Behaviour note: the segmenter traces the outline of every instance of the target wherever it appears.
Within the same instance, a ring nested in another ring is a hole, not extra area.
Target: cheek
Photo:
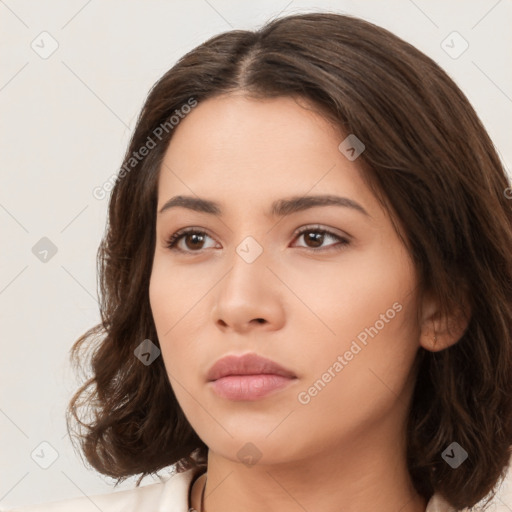
[[[191,261],[181,260],[177,263],[177,258],[172,256],[168,251],[157,251],[153,263],[149,286],[149,296],[155,322],[159,322],[163,330],[165,323],[169,329],[182,319],[188,320],[191,312],[195,315],[203,311],[205,302],[205,295],[209,293],[226,270],[207,264],[203,261],[194,260],[191,256]]]
[[[160,341],[164,344],[168,338],[172,336],[182,318],[186,317],[188,311],[192,309],[204,292],[199,288],[197,279],[190,283],[190,279],[184,277],[184,272],[177,268],[166,255],[157,255],[154,261],[149,286],[149,300],[155,324],[159,335],[166,334]]]
[[[415,271],[407,253],[399,247],[388,248],[381,244],[358,251],[348,250],[346,254],[338,257],[336,261],[322,262],[313,262],[304,258],[295,260],[287,265],[279,268],[280,277],[293,291],[293,297],[287,292],[284,297],[290,296],[289,306],[290,323],[316,330],[316,338],[323,338],[324,342],[337,344],[340,348],[363,331],[378,322],[378,328],[383,326],[381,315],[386,315],[386,332],[401,325],[393,320],[411,316],[407,313],[395,311],[414,297],[415,281]]]
[[[198,334],[204,326],[204,319],[201,315],[198,303],[204,292],[200,287],[187,286],[187,280],[183,279],[183,273],[171,268],[164,258],[156,258],[153,267],[149,285],[149,301],[160,345],[160,349],[164,364],[176,394],[179,392],[177,382],[188,383],[192,381],[197,364],[197,356],[202,352],[197,345],[199,338]]]
[[[388,258],[384,249],[373,256],[369,253],[358,259],[351,259],[347,269],[334,268],[332,273],[320,273],[315,293],[309,293],[306,301],[317,316],[308,315],[307,323],[316,325],[318,330],[316,336],[301,339],[299,351],[308,359],[308,379],[303,388],[309,397],[319,395],[312,402],[323,403],[323,407],[336,408],[338,404],[352,404],[357,410],[359,399],[376,400],[378,396],[386,397],[392,390],[399,393],[405,382],[419,346],[418,329],[416,318],[415,272],[411,262],[404,251],[388,252]],[[303,283],[298,282],[298,289],[307,289],[306,277]],[[306,389],[316,382],[319,386],[313,386],[310,394]],[[319,317],[329,329],[322,326]]]
[[[414,330],[407,316],[414,314],[414,305],[411,301],[403,303],[400,311],[392,310],[396,315],[389,314],[388,323],[378,323],[379,317],[364,324],[355,325],[354,320],[346,315],[347,323],[351,322],[352,336],[340,336],[336,343],[322,343],[323,351],[309,349],[308,365],[309,371],[302,381],[300,388],[294,397],[296,406],[296,420],[300,419],[314,431],[323,431],[326,438],[333,442],[344,435],[360,434],[385,419],[396,406],[407,402],[399,399],[408,387],[411,367],[418,349],[418,344],[414,338]],[[375,308],[376,312],[385,313],[387,309]]]
[[[165,320],[168,318],[169,308],[172,304],[170,299],[172,294],[172,289],[169,289],[165,280],[158,270],[158,266],[153,266],[152,272],[149,285],[149,299],[152,315],[161,345],[164,342],[163,333],[172,326]],[[164,324],[168,324],[166,329]]]
[[[173,353],[179,345],[171,343],[175,337],[179,318],[179,313],[178,309],[179,301],[176,301],[176,282],[172,280],[166,271],[164,266],[159,264],[158,260],[155,260],[151,276],[149,287],[149,298],[151,310],[157,333],[163,360],[166,368],[170,376],[175,374],[174,364],[179,358],[179,354]]]

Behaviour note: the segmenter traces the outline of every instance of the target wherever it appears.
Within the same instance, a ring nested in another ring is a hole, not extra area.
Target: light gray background
[[[78,383],[68,363],[68,349],[84,331],[99,321],[96,293],[96,253],[106,221],[107,199],[97,200],[92,195],[93,188],[102,185],[119,167],[138,113],[149,88],[179,57],[211,36],[234,28],[255,29],[271,16],[327,9],[356,15],[389,29],[436,60],[466,93],[489,132],[506,166],[510,170],[512,133],[511,0],[452,1],[441,0],[347,1],[280,1],[238,2],[227,0],[160,1],[95,0],[45,1],[0,0],[0,153],[1,157],[0,220],[2,243],[0,264],[1,360],[0,430],[1,438],[0,507],[13,507],[111,491],[112,480],[87,469],[72,448],[65,430],[64,409]],[[32,253],[33,246],[44,236],[57,246],[57,253],[44,264]],[[452,53],[461,49],[462,40],[454,39],[451,57],[442,46],[443,41],[455,30],[470,44],[467,50],[456,59]],[[39,36],[45,30],[58,42],[58,49],[46,59],[31,48],[31,43],[42,52],[51,49],[49,36]],[[42,442],[51,444],[59,456],[47,470],[30,457],[35,449],[40,463],[51,463],[51,451]],[[118,488],[133,487],[134,477]],[[502,496],[512,509],[512,498]]]

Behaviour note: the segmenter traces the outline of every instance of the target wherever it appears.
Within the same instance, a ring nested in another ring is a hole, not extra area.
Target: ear
[[[463,335],[468,325],[471,313],[467,300],[455,310],[448,315],[442,315],[438,303],[430,293],[426,293],[422,300],[420,314],[420,345],[427,350],[434,352],[443,350],[457,343]]]

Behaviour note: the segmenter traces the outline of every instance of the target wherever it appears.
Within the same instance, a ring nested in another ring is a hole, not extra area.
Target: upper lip
[[[212,367],[208,370],[207,377],[207,381],[213,381],[229,375],[246,375],[271,374],[280,375],[291,378],[296,377],[294,373],[275,362],[253,353],[240,356],[232,355],[226,356],[216,361]]]

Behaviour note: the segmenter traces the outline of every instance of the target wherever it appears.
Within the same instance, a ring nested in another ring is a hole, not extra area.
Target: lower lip
[[[232,400],[257,400],[262,398],[277,390],[284,388],[295,379],[273,374],[260,374],[256,375],[230,375],[210,382],[213,389],[219,396]]]

